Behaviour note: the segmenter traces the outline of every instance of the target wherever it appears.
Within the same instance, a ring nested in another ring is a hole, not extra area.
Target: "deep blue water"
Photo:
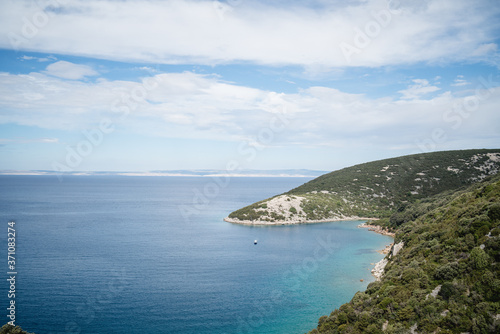
[[[286,191],[309,180],[301,178],[238,178],[214,180],[210,178],[101,176],[67,176],[60,183],[55,176],[0,176],[0,225],[4,235],[0,237],[0,245],[4,260],[0,274],[7,279],[7,222],[14,219],[17,234],[16,323],[25,329],[39,334],[50,333],[254,333],[263,334],[304,333],[316,326],[318,318],[351,299],[355,292],[364,290],[373,279],[370,274],[371,264],[384,257],[373,250],[383,248],[392,239],[356,227],[359,222],[340,222],[294,226],[250,227],[225,223],[222,219],[235,209]],[[1,279],[0,298],[3,322],[7,322],[8,281]]]

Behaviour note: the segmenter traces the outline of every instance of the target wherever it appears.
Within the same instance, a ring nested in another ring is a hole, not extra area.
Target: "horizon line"
[[[178,169],[174,170],[135,171],[64,171],[42,170],[0,170],[0,175],[5,176],[160,176],[183,177],[317,177],[331,171],[326,171],[306,169],[280,169],[258,170],[252,170],[254,169],[232,171],[212,169],[187,169],[185,170]]]

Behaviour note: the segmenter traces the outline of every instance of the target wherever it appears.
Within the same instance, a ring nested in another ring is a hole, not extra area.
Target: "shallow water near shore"
[[[309,180],[305,178],[235,178],[220,180],[192,177],[69,176],[59,182],[55,176],[0,176],[0,215],[6,231],[8,220],[16,220],[17,246],[16,258],[17,264],[16,323],[28,331],[38,333],[142,333],[146,331],[157,333],[304,333],[316,326],[318,318],[351,299],[355,292],[364,290],[374,279],[371,275],[372,264],[385,257],[375,251],[384,248],[393,239],[356,227],[360,222],[339,222],[286,226],[245,226],[227,223],[222,220],[232,211],[259,200],[287,191]],[[6,283],[0,307],[5,310],[8,304]],[[0,245],[6,259],[7,246],[5,233]]]

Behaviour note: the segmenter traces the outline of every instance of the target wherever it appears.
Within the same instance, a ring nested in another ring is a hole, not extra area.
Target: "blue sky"
[[[357,163],[401,155],[439,150],[500,147],[500,52],[500,7],[497,1],[434,0],[272,1],[229,0],[225,1],[53,0],[25,1],[4,0],[0,5],[0,170],[111,171],[139,171],[181,169],[304,169],[333,170]]]

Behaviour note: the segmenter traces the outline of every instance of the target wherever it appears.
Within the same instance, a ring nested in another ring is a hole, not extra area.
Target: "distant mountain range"
[[[61,172],[50,170],[32,170],[28,171],[10,170],[6,170],[0,171],[0,175],[60,175],[64,176],[77,175],[91,175],[95,176],[104,175],[143,176],[180,176],[203,177],[221,176],[244,177],[317,177],[328,172],[324,171],[301,169],[261,170],[238,170],[230,171],[226,170],[204,169],[202,170],[157,170],[142,172],[118,171],[79,171]]]

